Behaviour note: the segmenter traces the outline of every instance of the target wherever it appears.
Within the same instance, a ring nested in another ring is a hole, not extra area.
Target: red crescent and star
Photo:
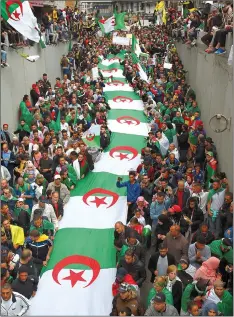
[[[105,200],[107,196],[102,197],[98,197],[95,195],[99,194],[99,196],[102,195],[107,195],[112,197],[112,201],[110,205],[105,207],[108,208],[109,208],[113,206],[117,201],[119,197],[119,195],[111,191],[101,188],[94,188],[85,194],[82,199],[85,204],[89,206],[90,203],[95,203],[97,208],[102,205],[107,205],[107,203]],[[88,198],[92,196],[95,196],[94,200],[88,202]]]
[[[9,18],[15,21],[20,21],[20,15],[23,15],[23,6],[21,1],[19,0],[8,0],[6,3],[6,12]],[[16,8],[14,12],[10,13],[10,6],[16,4],[19,6],[20,12],[18,12],[18,8]]]
[[[131,125],[135,125],[135,126],[140,124],[140,121],[137,119],[133,117],[129,116],[123,116],[118,118],[115,120],[121,124],[125,123],[126,124]]]
[[[113,158],[119,158],[121,160],[127,159],[128,161],[132,160],[138,155],[138,151],[134,148],[129,146],[119,146],[112,148],[109,153],[109,155]],[[127,151],[131,153],[123,153],[119,151]],[[118,153],[119,154],[114,156],[114,152],[115,153],[118,152]],[[129,154],[132,153],[132,157],[129,157]]]
[[[123,96],[117,96],[113,98],[113,101],[116,102],[128,102],[129,103],[133,101],[133,99]]]
[[[73,264],[80,264],[84,265],[88,267],[92,270],[93,274],[92,278],[87,285],[82,288],[85,288],[91,285],[97,278],[100,272],[100,266],[99,262],[94,259],[87,256],[79,255],[72,255],[64,258],[56,264],[52,272],[52,276],[54,280],[57,284],[61,285],[61,284],[58,279],[58,276],[61,270],[65,268],[67,266]],[[61,280],[69,280],[71,283],[71,287],[74,287],[77,283],[78,282],[87,282],[82,276],[85,271],[76,272],[71,269],[69,271],[70,275],[66,276]]]

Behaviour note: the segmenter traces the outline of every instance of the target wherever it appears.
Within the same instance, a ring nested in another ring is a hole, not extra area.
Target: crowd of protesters
[[[207,4],[202,11],[196,10],[191,10],[193,11],[186,10],[186,4],[183,12],[183,16],[181,11],[174,11],[171,13],[173,22],[171,25],[172,30],[171,31],[174,38],[180,39],[186,44],[192,46],[196,45],[199,32],[204,30],[205,34],[201,38],[201,40],[208,48],[204,51],[209,54],[214,53],[217,55],[221,55],[226,53],[226,49],[225,47],[227,35],[229,32],[233,33],[233,5],[232,1],[224,1],[222,9],[218,9],[218,2],[213,5],[207,3]]]
[[[91,71],[104,56],[125,52],[125,59],[121,63],[124,67],[124,74],[129,83],[144,101],[144,111],[149,123],[150,131],[141,152],[142,164],[129,173],[129,181],[123,182],[118,177],[116,187],[127,187],[128,220],[126,225],[118,221],[114,227],[114,245],[116,249],[117,268],[116,279],[112,286],[113,300],[112,316],[176,316],[180,315],[195,316],[232,316],[233,266],[233,195],[229,190],[228,177],[218,169],[218,154],[212,139],[207,135],[201,118],[201,111],[194,92],[186,83],[183,65],[169,36],[170,28],[150,26],[141,28],[132,27],[130,31],[138,38],[142,53],[148,56],[144,64],[150,83],[143,82],[131,57],[131,49],[112,44],[111,36],[99,37],[83,27],[76,33],[77,39],[70,53],[61,58],[63,77],[57,77],[53,87],[46,73],[33,85],[30,94],[24,96],[21,105],[31,114],[26,116],[21,112],[18,129],[11,134],[7,123],[3,124],[1,132],[1,261],[2,315],[23,315],[27,313],[31,298],[36,295],[38,281],[41,270],[48,263],[53,247],[53,241],[72,189],[94,168],[95,160],[82,139],[82,134],[92,125],[100,125],[101,132],[99,150],[105,149],[111,141],[111,133],[107,126],[109,105],[104,96],[105,81],[101,76],[94,80]],[[148,283],[153,283],[145,303],[142,299],[142,287],[147,279],[147,269],[151,275]],[[163,68],[165,56],[172,65],[171,69]],[[164,145],[164,151],[158,145],[161,141]],[[60,120],[60,129],[55,125]]]

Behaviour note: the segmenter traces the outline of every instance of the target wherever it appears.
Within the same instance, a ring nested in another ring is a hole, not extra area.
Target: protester
[[[176,9],[167,8],[168,19],[164,26],[131,26],[129,32],[139,40],[139,59],[149,82],[142,79],[139,68],[134,61],[132,48],[112,44],[112,36],[97,36],[96,27],[89,31],[84,28],[85,15],[77,10],[67,9],[60,13],[55,7],[52,13],[43,15],[42,35],[48,45],[74,38],[68,54],[60,60],[64,78],[57,77],[53,86],[46,73],[32,84],[31,98],[26,94],[21,102],[17,132],[17,138],[9,132],[16,130],[4,123],[1,133],[1,154],[2,250],[2,281],[3,287],[12,277],[14,287],[29,298],[35,295],[36,285],[30,282],[31,276],[37,280],[43,267],[49,263],[53,245],[50,240],[57,239],[60,221],[66,220],[71,196],[83,191],[85,184],[91,180],[96,163],[110,152],[115,143],[115,132],[111,133],[108,126],[114,112],[113,105],[108,102],[104,89],[114,78],[93,77],[92,68],[99,67],[101,60],[113,58],[115,54],[124,56],[120,63],[127,80],[145,106],[142,113],[149,125],[150,130],[146,140],[139,141],[139,156],[128,161],[128,180],[123,182],[120,175],[116,183],[116,192],[127,190],[127,224],[116,217],[115,221],[113,243],[116,249],[116,279],[112,286],[113,304],[111,315],[175,316],[179,314],[196,316],[202,311],[212,315],[220,313],[228,315],[232,290],[233,251],[232,246],[232,195],[229,191],[228,180],[219,169],[216,148],[211,138],[207,136],[201,117],[200,104],[193,89],[185,83],[185,71],[170,35],[177,26],[173,21],[180,16]],[[195,12],[179,22],[188,30],[179,31],[184,40],[189,39],[194,44],[203,19]],[[217,31],[213,38],[211,25],[206,41],[219,41],[216,47],[223,44],[223,31]],[[147,272],[147,267],[151,274],[150,297],[147,304],[144,296]],[[215,10],[210,20],[215,26],[220,17]],[[172,64],[171,70],[164,68],[165,61]],[[93,139],[93,129],[101,132]],[[115,30],[122,38],[126,33]],[[124,139],[123,146],[132,146]],[[27,116],[22,109],[22,105],[26,106]],[[7,32],[11,42],[14,35]],[[10,305],[3,302],[2,306],[6,308]],[[15,315],[21,315],[17,307]],[[222,279],[225,285],[217,284]],[[98,187],[94,179],[93,188]],[[15,314],[9,310],[6,315]],[[85,241],[75,241],[79,245]],[[121,215],[126,214],[125,208]]]

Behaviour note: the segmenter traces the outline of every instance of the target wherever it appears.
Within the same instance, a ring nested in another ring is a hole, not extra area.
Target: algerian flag
[[[116,13],[111,17],[106,20],[101,22],[99,21],[98,23],[103,33],[110,33],[111,31],[118,30],[123,30],[125,29],[125,25],[124,18],[126,13],[124,12],[122,13]]]
[[[114,225],[118,220],[126,224],[127,210],[126,188],[116,188],[116,181],[118,176],[123,177],[124,182],[127,178],[128,169],[137,167],[140,162],[140,156],[141,150],[145,145],[144,137],[147,125],[143,112],[138,110],[144,105],[136,93],[127,91],[115,91],[106,91],[104,86],[104,91],[109,104],[120,103],[131,104],[132,108],[124,110],[109,110],[108,115],[108,125],[112,132],[110,145],[104,151],[100,160],[95,165],[94,172],[89,172],[85,178],[80,180],[76,188],[72,191],[70,200],[65,206],[64,216],[60,222],[58,231],[55,236],[54,247],[49,261],[40,279],[37,294],[31,301],[30,311],[27,315],[42,316],[49,315],[72,316],[84,315],[88,316],[99,315],[109,316],[112,306],[112,284],[115,280],[116,270],[116,251],[113,244],[114,234]],[[94,134],[94,139],[100,135],[100,126],[94,125],[83,136]],[[114,132],[112,123],[117,121],[122,127],[121,131]],[[127,128],[128,124],[139,131],[133,133]],[[120,81],[119,77],[113,77],[113,82]],[[134,104],[138,107],[136,111]]]
[[[100,148],[100,125],[92,125],[87,131],[83,133],[82,138],[83,142],[88,146],[92,147],[96,147]]]
[[[123,82],[117,80],[113,80],[112,82],[105,83],[105,88],[104,90],[105,92],[110,91],[127,91],[132,92],[134,91],[132,87],[128,84],[124,84]]]
[[[136,35],[132,35],[132,53],[135,53],[137,56],[138,58],[141,53],[142,53],[140,47],[138,38],[137,40],[135,36]]]
[[[38,26],[36,17],[34,16],[30,6],[29,1],[19,0],[1,0],[1,15],[3,18],[5,20],[16,30],[28,39],[38,43],[40,40],[40,36],[38,30]]]

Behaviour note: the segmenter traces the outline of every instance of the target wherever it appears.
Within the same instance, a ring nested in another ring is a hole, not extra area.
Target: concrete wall
[[[23,58],[10,48],[8,51],[8,59],[7,61],[10,67],[1,68],[1,123],[9,123],[9,131],[14,131],[18,123],[18,106],[24,94],[30,94],[31,85],[41,78],[43,73],[47,73],[51,84],[54,85],[56,77],[61,76],[60,60],[62,55],[63,54],[68,52],[68,43],[66,44],[61,43],[56,46],[48,46],[44,49],[41,49],[38,44],[34,47],[21,49],[19,52],[23,52],[29,55],[38,55],[41,57],[35,62],[30,62]]]
[[[212,137],[218,151],[219,167],[220,170],[226,172],[232,186],[233,183],[233,124],[230,125],[230,128],[222,133],[215,133],[211,128],[209,124],[210,118],[216,114],[223,114],[225,117],[234,119],[233,88],[233,72],[232,67],[227,64],[227,57],[223,56],[215,56],[215,54],[207,54],[204,52],[204,48],[198,47],[189,48],[185,45],[178,43],[177,46],[178,53],[187,72],[187,81],[195,91],[197,96],[197,100],[201,110],[202,115],[201,116],[207,132],[207,136]],[[220,128],[219,123],[212,120],[212,128]]]

